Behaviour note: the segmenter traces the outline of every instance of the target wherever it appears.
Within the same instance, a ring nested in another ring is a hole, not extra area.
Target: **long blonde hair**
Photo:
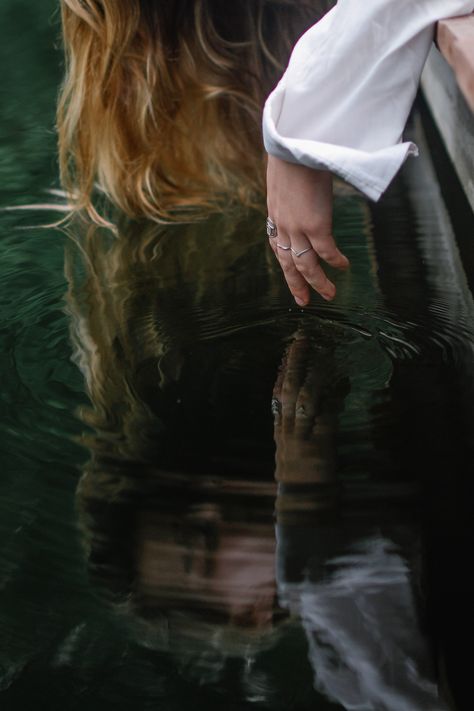
[[[94,220],[110,201],[128,216],[164,220],[210,211],[230,199],[254,206],[263,192],[264,158],[260,127],[261,110],[265,97],[279,78],[295,39],[331,4],[326,0],[234,0],[223,8],[219,0],[61,0],[66,72],[58,107],[59,156],[62,182],[71,197],[74,210],[86,210]]]

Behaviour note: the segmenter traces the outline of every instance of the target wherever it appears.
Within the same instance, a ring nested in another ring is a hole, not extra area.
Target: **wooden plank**
[[[474,114],[474,16],[466,16],[438,22],[436,40],[440,51],[454,71],[458,85],[463,93],[469,106]]]
[[[457,77],[447,62],[437,49],[433,47],[424,70],[421,83],[423,91],[431,112],[441,134],[449,155],[457,172],[471,206],[474,211],[474,115],[457,83]]]

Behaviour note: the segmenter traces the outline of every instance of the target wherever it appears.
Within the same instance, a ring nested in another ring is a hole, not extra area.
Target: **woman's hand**
[[[298,305],[303,306],[308,304],[310,297],[309,286],[313,287],[326,300],[332,300],[337,292],[335,286],[327,277],[320,265],[321,260],[333,267],[344,269],[349,266],[349,261],[338,249],[332,235],[332,175],[327,171],[316,170],[297,164],[289,163],[269,154],[267,172],[267,198],[268,216],[277,227],[278,235],[269,239],[270,244],[283,270],[288,286]]]
[[[277,481],[285,483],[327,483],[335,478],[335,437],[337,426],[337,417],[322,401],[322,391],[332,381],[334,364],[331,358],[312,347],[310,341],[303,334],[297,333],[286,353],[273,390],[272,409],[274,413],[274,438],[276,447],[275,462],[275,477]]]

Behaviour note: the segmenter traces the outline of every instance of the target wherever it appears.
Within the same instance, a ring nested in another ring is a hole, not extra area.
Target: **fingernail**
[[[300,306],[304,306],[305,305],[305,301],[304,300],[299,298],[300,297],[295,297],[295,299],[296,303]]]

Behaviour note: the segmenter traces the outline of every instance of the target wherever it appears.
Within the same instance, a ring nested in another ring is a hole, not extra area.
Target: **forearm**
[[[350,182],[371,198],[378,199],[408,155],[417,153],[413,143],[402,143],[402,133],[418,87],[420,75],[432,42],[435,22],[441,18],[468,13],[474,10],[474,0],[339,0],[338,5],[300,39],[295,47],[286,74],[266,103],[263,126],[265,145],[268,152],[284,160],[318,169],[329,170]]]

